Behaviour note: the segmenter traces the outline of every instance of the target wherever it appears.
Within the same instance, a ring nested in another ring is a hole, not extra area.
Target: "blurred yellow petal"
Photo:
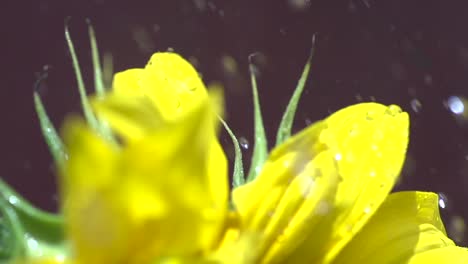
[[[326,119],[313,125],[284,143],[273,151],[266,164],[264,169],[256,180],[235,190],[233,196],[246,230],[260,233],[263,238],[258,245],[263,263],[278,263],[287,259],[287,263],[320,262],[329,263],[343,247],[362,227],[383,201],[393,186],[403,164],[408,140],[409,117],[396,106],[386,106],[374,103],[364,103],[344,108]]]
[[[449,246],[447,247],[439,248],[430,250],[413,256],[407,263],[410,264],[445,264],[443,263],[450,264],[464,264],[468,263],[468,249],[455,246]]]
[[[438,196],[434,193],[416,192],[397,192],[389,195],[383,204],[365,226],[338,255],[334,262],[342,264],[351,263],[407,263],[408,259],[422,259],[418,255],[423,255],[440,248],[456,248],[453,242],[446,236],[444,227],[439,214]],[[413,262],[416,263],[450,263],[448,262]],[[465,251],[464,259],[468,262],[468,252]],[[450,259],[448,255],[438,260],[446,260]]]
[[[145,73],[144,69],[129,69],[124,71],[116,73],[114,77],[112,85],[113,85],[113,90],[117,93],[134,94],[138,95],[143,93],[141,89],[141,81],[142,77]]]
[[[185,111],[189,111],[207,96],[207,91],[198,73],[193,66],[179,55],[175,53],[165,52],[158,52],[152,56],[144,69],[132,69],[118,73],[114,76],[113,87],[114,91],[119,94],[143,95],[150,99],[165,119],[173,119]]]
[[[407,113],[401,111],[399,107],[394,105],[386,106],[375,103],[362,103],[345,108],[333,114],[325,120],[327,127],[320,135],[320,141],[324,144],[334,153],[338,166],[340,181],[331,213],[334,217],[333,221],[324,223],[320,230],[332,230],[326,239],[318,239],[312,234],[309,238],[297,251],[292,259],[298,262],[304,257],[313,261],[319,261],[330,262],[343,247],[362,227],[374,213],[390,192],[399,174],[405,159],[408,142],[409,119]],[[313,253],[308,248],[311,244],[316,246]]]
[[[158,125],[145,121],[151,117],[151,104],[138,104],[111,96],[97,103],[97,110],[109,123],[113,127],[120,128],[121,134],[130,127],[142,127],[134,131],[144,131],[119,146],[115,146],[100,138],[81,122],[76,120],[69,120],[65,126],[65,141],[69,150],[70,156],[63,173],[61,188],[64,199],[62,206],[67,222],[67,230],[72,241],[75,255],[82,263],[147,263],[159,257],[201,255],[212,248],[219,239],[227,212],[227,166],[225,157],[217,142],[215,129],[216,115],[210,99],[206,97],[191,109],[170,122],[158,122],[158,116],[153,116]],[[136,113],[148,114],[142,117]]]

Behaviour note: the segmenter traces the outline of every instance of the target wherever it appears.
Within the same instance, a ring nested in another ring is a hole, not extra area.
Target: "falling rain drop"
[[[456,115],[460,115],[464,113],[465,112],[464,101],[460,97],[456,96],[450,96],[447,100],[447,106],[450,111],[454,114]]]
[[[447,209],[448,205],[448,200],[447,196],[443,193],[438,193],[439,199],[438,201],[440,209],[443,209],[441,210]]]
[[[248,140],[244,137],[240,137],[239,139],[239,143],[242,148],[246,150],[249,148],[249,144]]]
[[[466,224],[462,216],[455,215],[451,220],[447,231],[450,237],[454,239],[455,241],[459,243],[463,241],[465,237],[466,228]]]
[[[412,109],[415,113],[419,113],[421,110],[422,106],[421,102],[417,99],[412,99],[410,103]]]

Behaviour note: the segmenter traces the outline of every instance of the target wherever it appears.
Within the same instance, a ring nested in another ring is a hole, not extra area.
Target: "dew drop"
[[[331,206],[330,206],[329,202],[321,200],[317,205],[315,211],[317,215],[323,215],[321,216],[328,214],[331,210]]]
[[[386,114],[388,114],[392,116],[395,116],[401,113],[402,111],[400,107],[396,105],[391,105],[389,106],[388,106],[386,110]]]
[[[366,114],[366,120],[371,121],[375,119],[375,112],[371,111],[368,111]]]
[[[342,154],[340,153],[335,154],[335,158],[334,156],[335,160],[340,161],[342,158]]]
[[[410,102],[411,107],[412,109],[415,113],[419,113],[421,110],[422,106],[421,102],[417,99],[412,99]]]
[[[367,205],[364,209],[364,213],[366,214],[369,214],[371,212],[372,208],[370,205],[368,207]]]
[[[249,148],[249,144],[248,140],[244,137],[240,137],[239,139],[239,143],[242,148],[246,150]]]
[[[19,200],[16,196],[12,195],[8,197],[8,202],[13,205],[17,204],[19,201]]]

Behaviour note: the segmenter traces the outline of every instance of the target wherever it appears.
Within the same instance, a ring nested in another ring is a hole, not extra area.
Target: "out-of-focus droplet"
[[[419,113],[421,110],[422,106],[421,102],[417,99],[412,99],[410,103],[412,109],[415,113]]]
[[[156,46],[153,38],[152,38],[150,33],[142,26],[135,26],[132,30],[132,34],[133,38],[136,43],[138,48],[141,52],[150,54],[151,53],[156,49]]]
[[[310,4],[310,0],[289,0],[287,1],[290,8],[296,11],[302,11],[308,8]]]
[[[238,72],[238,68],[236,60],[232,57],[227,55],[224,55],[221,59],[222,66],[225,73],[225,74],[229,75],[233,75],[237,73]]]
[[[315,213],[318,215],[324,215],[329,214],[332,208],[329,202],[322,200],[317,205],[316,210],[315,208]]]
[[[336,155],[335,153],[335,160],[340,161],[342,158],[342,154],[341,153],[337,153]]]
[[[240,137],[238,141],[239,141],[239,143],[242,148],[247,150],[249,148],[249,144],[248,140],[244,137]]]
[[[356,101],[361,102],[363,101],[363,97],[359,94],[356,94],[355,97]]]
[[[461,216],[456,215],[454,216],[453,216],[448,226],[448,230],[447,231],[449,235],[455,242],[459,243],[463,241],[464,241],[465,234],[466,228],[466,224],[464,220]]]
[[[159,32],[161,28],[159,24],[153,24],[152,28],[154,33],[158,33]]]
[[[465,111],[465,99],[464,101],[461,97],[455,96],[450,96],[447,100],[447,106],[450,111],[454,114],[458,115],[462,115]]]
[[[400,107],[396,105],[391,105],[389,106],[388,106],[385,112],[387,114],[392,116],[396,116],[400,114],[401,114],[402,111]]]
[[[193,0],[195,7],[201,12],[205,11],[207,6],[206,0]]]
[[[429,74],[425,74],[424,77],[424,83],[429,86],[433,84],[433,79],[431,75]]]
[[[447,208],[449,204],[447,196],[443,193],[438,193],[439,199],[438,204],[439,202],[439,207],[443,210],[447,209]]]

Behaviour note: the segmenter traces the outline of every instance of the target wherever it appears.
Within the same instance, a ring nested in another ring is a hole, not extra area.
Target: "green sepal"
[[[251,54],[249,57],[249,68],[252,88],[254,109],[254,141],[253,152],[251,161],[250,168],[247,179],[247,182],[254,180],[260,171],[268,156],[268,151],[267,140],[263,122],[260,104],[255,73],[255,67],[252,62],[252,57],[256,54]]]
[[[33,206],[13,190],[0,178],[0,211],[1,215],[0,236],[0,263],[7,263],[17,259],[24,259],[40,257],[55,257],[67,255],[67,251],[64,238],[63,218],[59,215],[46,212],[39,209]]]
[[[68,19],[65,22],[65,36],[71,57],[74,70],[83,111],[86,120],[90,127],[107,140],[112,143],[116,143],[115,137],[106,123],[98,120],[95,116],[88,98],[81,71],[73,42],[70,35],[68,27]],[[99,60],[99,54],[95,37],[94,29],[88,20],[88,31],[90,40],[94,73],[95,87],[98,96],[103,95],[105,92],[103,83],[101,66]]]
[[[35,109],[38,116],[39,121],[41,130],[49,149],[55,162],[59,167],[63,167],[64,164],[67,158],[67,152],[63,143],[47,114],[39,94],[35,90],[34,95],[34,99]]]
[[[315,34],[312,39],[312,44],[309,56],[297,85],[291,98],[285,111],[283,115],[277,132],[276,141],[276,147],[282,143],[286,140],[291,136],[292,125],[295,117],[296,110],[307,80],[309,75],[311,62],[314,54],[315,46]]]
[[[78,89],[83,110],[84,116],[88,123],[95,131],[99,131],[99,124],[93,112],[89,101],[87,97],[86,91],[82,75],[77,56],[75,50],[74,45],[69,32],[68,25],[68,18],[65,22],[65,36],[66,40],[69,50],[72,61],[73,68],[75,73]]]
[[[243,166],[242,156],[242,152],[238,140],[226,122],[220,117],[219,118],[219,119],[222,124],[229,135],[230,136],[233,143],[235,154],[233,173],[233,180],[232,184],[234,189],[244,184],[245,184],[245,178]]]
[[[105,93],[105,89],[103,79],[102,67],[101,67],[99,51],[97,44],[95,33],[94,29],[89,19],[86,19],[86,20],[88,27],[88,31],[90,42],[92,58],[93,67],[94,71],[94,80],[95,90],[98,97],[102,97]]]

